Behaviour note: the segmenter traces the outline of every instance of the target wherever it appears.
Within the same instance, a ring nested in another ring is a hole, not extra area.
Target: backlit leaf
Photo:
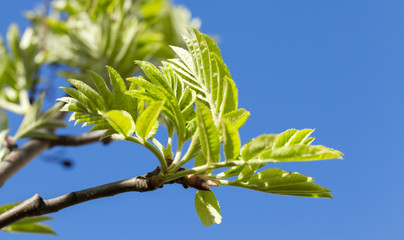
[[[238,130],[240,127],[244,125],[250,115],[250,113],[244,109],[238,109],[227,113],[223,115],[223,118],[231,122],[234,128]]]
[[[305,176],[301,174],[297,173],[286,172],[280,169],[276,168],[271,168],[258,173],[252,177],[247,181],[243,183],[235,183],[231,185],[274,194],[285,195],[308,197],[328,198],[332,198],[330,194],[331,191],[325,188],[313,183],[314,179],[310,177]]]
[[[196,108],[197,120],[201,145],[203,154],[207,160],[207,164],[219,162],[220,158],[220,150],[219,135],[216,127],[213,121],[212,116],[208,108],[201,103],[197,101]]]
[[[146,109],[139,117],[136,123],[136,132],[138,136],[145,139],[148,135],[152,129],[156,122],[162,108],[164,104],[165,103],[161,101],[159,102],[154,102],[149,105]]]
[[[238,131],[236,130],[232,124],[228,120],[224,119],[222,123],[222,124],[224,131],[224,152],[226,159],[226,161],[230,161],[235,159],[238,155],[240,150],[241,145]]]
[[[125,111],[121,110],[112,110],[104,114],[104,116],[115,130],[119,133],[123,134],[124,136],[128,136],[132,135],[135,131],[135,123],[130,114]]]
[[[216,224],[220,224],[222,219],[219,204],[213,192],[211,191],[202,191],[198,190],[195,196],[195,205],[196,211],[201,221],[205,226],[209,226],[213,224],[214,223]]]

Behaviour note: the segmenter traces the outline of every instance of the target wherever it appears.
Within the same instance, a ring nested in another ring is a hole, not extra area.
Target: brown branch
[[[104,131],[95,131],[97,132],[88,133],[78,136],[61,136],[55,140],[45,140],[33,139],[29,141],[24,145],[20,148],[11,152],[6,156],[4,160],[0,162],[0,187],[10,178],[28,163],[44,151],[51,147],[59,145],[68,146],[75,146],[97,142]]]
[[[81,135],[59,135],[58,138],[50,141],[50,147],[59,146],[76,146],[88,144],[96,142],[98,142],[100,138],[105,131],[101,130],[102,131],[98,131],[87,133],[85,133]]]
[[[135,191],[140,192],[152,191],[163,186],[163,183],[159,176],[160,170],[161,169],[157,168],[155,170],[144,175],[95,187],[62,195],[58,197],[47,200],[43,200],[41,196],[37,194],[30,198],[22,202],[22,203],[0,215],[0,229],[26,217],[38,216],[50,213],[57,212],[62,209],[84,202],[92,200],[111,196],[122,193]],[[181,180],[169,182],[165,184],[181,182]]]

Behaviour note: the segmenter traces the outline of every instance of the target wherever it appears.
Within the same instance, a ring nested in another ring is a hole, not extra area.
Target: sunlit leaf
[[[223,115],[223,118],[231,122],[234,128],[238,130],[240,127],[244,125],[250,115],[250,113],[244,109],[238,109],[227,113]]]
[[[197,120],[201,145],[203,154],[207,160],[207,164],[218,162],[220,159],[220,145],[218,132],[216,127],[213,121],[212,116],[208,108],[201,103],[197,101],[196,108]]]
[[[104,100],[104,101],[107,105],[107,107],[111,108],[113,105],[113,96],[106,82],[101,76],[96,73],[92,71],[89,71],[89,72],[92,77],[93,81],[96,86],[98,90],[98,91]]]
[[[226,161],[230,161],[235,159],[238,155],[240,150],[241,145],[239,136],[238,132],[231,123],[231,122],[225,119],[224,119],[222,123],[222,124],[224,131],[224,152],[226,159]]]
[[[125,136],[129,136],[133,134],[135,131],[135,123],[130,114],[125,111],[121,110],[112,110],[108,112],[104,114],[104,115],[113,128],[119,133],[120,133]]]
[[[301,174],[297,173],[286,172],[280,169],[276,168],[272,168],[261,171],[252,177],[247,181],[242,183],[238,182],[234,182],[229,184],[231,185],[274,194],[296,196],[309,197],[328,198],[332,198],[330,194],[331,191],[325,188],[313,183],[314,179],[310,177],[305,176]]]
[[[216,224],[220,224],[222,219],[219,204],[213,192],[211,191],[202,191],[198,190],[195,196],[195,205],[196,211],[201,221],[205,226],[209,226],[213,224],[214,223]]]
[[[297,161],[310,161],[330,159],[342,159],[342,153],[336,150],[332,149],[319,145],[309,145],[300,144],[296,145],[285,146],[264,152],[261,156],[262,159],[272,159],[276,162]]]
[[[94,90],[94,89],[82,82],[83,81],[72,79],[67,80],[74,85],[80,92],[81,93],[83,93],[92,103],[97,108],[103,111],[106,110],[106,103],[105,103],[103,98],[99,95],[99,93]]]
[[[136,122],[136,134],[140,137],[144,139],[147,137],[155,124],[162,108],[164,104],[165,103],[161,101],[159,102],[154,102],[150,104],[142,114],[141,114]]]

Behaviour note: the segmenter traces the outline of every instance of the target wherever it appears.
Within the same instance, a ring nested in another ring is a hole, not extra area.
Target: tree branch
[[[96,142],[98,142],[100,138],[105,131],[101,130],[100,131],[96,131],[82,134],[83,135],[76,135],[78,136],[72,135],[59,135],[57,139],[51,140],[50,141],[50,147],[59,146],[76,146],[88,144]]]
[[[24,145],[20,148],[11,152],[6,156],[4,160],[0,162],[0,187],[10,178],[17,172],[33,159],[47,149],[56,146],[75,146],[93,143],[98,142],[100,138],[104,131],[95,131],[97,132],[87,133],[82,135],[76,136],[61,136],[57,139],[53,140],[44,140],[34,139],[29,141]]]
[[[156,168],[155,170],[144,175],[95,187],[62,195],[58,197],[47,200],[43,200],[40,195],[36,194],[32,197],[22,202],[22,203],[0,215],[0,229],[26,217],[37,216],[59,211],[60,210],[80,203],[92,200],[111,196],[122,193],[134,191],[141,192],[152,191],[163,186],[163,181],[159,178],[160,168]],[[173,181],[166,184],[181,182],[179,181]]]

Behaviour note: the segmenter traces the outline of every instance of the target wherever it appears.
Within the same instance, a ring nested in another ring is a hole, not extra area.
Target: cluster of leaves
[[[7,34],[7,47],[0,37],[0,121],[0,162],[10,152],[9,145],[21,138],[56,138],[53,134],[46,129],[67,126],[63,121],[54,119],[59,113],[61,104],[57,104],[44,113],[41,112],[44,93],[36,101],[32,99],[34,94],[29,94],[31,90],[40,80],[38,73],[41,65],[45,62],[46,54],[40,50],[40,42],[32,28],[27,28],[21,37],[17,25],[11,25]],[[10,131],[6,114],[2,109],[4,109],[24,116],[23,120],[16,133],[12,138],[8,137]],[[9,138],[9,143],[5,140]]]
[[[45,57],[44,53],[40,51],[40,44],[32,28],[27,28],[21,37],[17,25],[11,25],[8,30],[7,35],[8,49],[0,37],[0,108],[7,109],[19,114],[24,114],[29,110],[30,104],[28,90],[38,83],[39,79],[37,75],[40,66],[44,61]]]
[[[75,0],[52,1],[49,13],[41,12],[31,12],[27,14],[32,26],[27,28],[21,35],[16,25],[10,25],[5,42],[0,37],[0,162],[10,153],[10,145],[22,138],[52,139],[57,137],[52,133],[54,129],[65,126],[63,119],[59,119],[63,103],[58,103],[43,112],[44,93],[37,94],[38,85],[41,81],[39,69],[43,66],[56,65],[68,70],[59,74],[63,76],[75,76],[94,88],[115,89],[105,100],[105,107],[100,107],[104,111],[100,119],[90,114],[81,117],[83,123],[100,120],[95,128],[106,129],[116,121],[115,128],[109,128],[108,135],[117,128],[122,133],[129,134],[130,130],[122,128],[120,119],[127,119],[120,114],[132,113],[129,119],[138,119],[147,103],[142,101],[134,105],[138,110],[131,107],[127,108],[126,102],[139,101],[132,96],[123,94],[129,86],[127,82],[121,79],[115,70],[105,71],[104,65],[114,66],[123,76],[131,76],[139,72],[140,68],[131,63],[135,59],[151,61],[173,57],[174,53],[169,49],[169,44],[180,45],[182,41],[180,34],[186,32],[186,28],[190,26],[199,27],[199,20],[191,18],[190,12],[184,7],[174,6],[167,0],[99,0],[95,1]],[[15,134],[11,137],[6,114],[3,109],[25,116]],[[138,125],[137,134],[147,139],[146,132],[156,131],[157,123],[151,127]],[[82,73],[86,70],[94,70],[102,76],[92,73],[96,83],[86,74]],[[28,231],[29,228],[9,227],[3,231]],[[111,83],[104,80],[110,73],[116,78]],[[154,108],[159,108],[158,103],[152,103],[148,109],[149,114]],[[142,122],[148,122],[148,113],[142,117]],[[35,222],[47,219],[37,218]],[[75,116],[80,119],[80,112]],[[129,90],[140,90],[136,87]]]
[[[142,60],[155,59],[165,59],[173,55],[168,50],[168,44],[179,44],[180,34],[191,24],[198,25],[198,21],[192,20],[189,12],[186,8],[174,7],[166,0],[117,0],[111,1],[103,0],[95,1],[73,0],[62,0],[53,2],[49,16],[32,13],[28,15],[34,23],[36,31],[44,37],[44,44],[48,52],[47,61],[53,63],[62,64],[71,68],[83,71],[92,70],[107,78],[104,66],[109,64],[126,77],[130,76],[139,69],[131,63],[135,59]],[[61,73],[66,76],[90,80],[85,73],[74,71]]]
[[[72,111],[71,120],[88,125],[94,125],[91,130],[105,130],[103,137],[110,136],[114,139],[127,140],[143,145],[152,151],[160,161],[162,170],[160,176],[165,181],[170,181],[181,177],[198,178],[204,183],[192,186],[201,190],[196,193],[195,204],[197,212],[203,223],[208,226],[212,224],[221,222],[220,209],[216,198],[209,187],[224,185],[240,187],[275,194],[308,197],[331,198],[329,190],[313,183],[314,179],[297,173],[289,173],[277,168],[260,169],[270,163],[297,161],[308,161],[341,158],[341,152],[319,145],[311,145],[314,139],[309,135],[314,131],[310,129],[297,130],[291,129],[279,134],[266,134],[253,139],[241,147],[238,131],[248,118],[249,112],[244,109],[238,109],[237,89],[223,60],[219,49],[211,38],[195,29],[191,29],[188,36],[183,37],[188,50],[178,47],[171,47],[179,57],[162,62],[162,66],[158,68],[149,62],[135,61],[144,73],[145,77],[131,77],[124,80],[112,67],[107,67],[110,80],[109,84],[100,76],[90,71],[94,88],[81,80],[69,80],[76,88],[62,88],[71,96],[59,99],[66,103],[63,110]],[[166,147],[153,137],[158,127],[158,119],[167,127],[168,139]],[[194,168],[182,171],[177,170],[194,158]],[[229,168],[214,175],[213,170]],[[176,151],[172,149],[173,139],[176,139]],[[221,160],[221,149],[223,148],[225,159]],[[166,159],[173,159],[171,165],[167,165]],[[190,141],[186,151],[184,147]]]

